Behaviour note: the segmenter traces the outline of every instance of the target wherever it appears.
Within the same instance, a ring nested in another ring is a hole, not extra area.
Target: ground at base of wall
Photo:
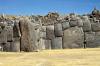
[[[17,53],[13,52],[0,52],[0,66],[100,66],[100,48],[89,48],[85,49],[71,49],[55,50],[45,50],[38,52],[15,52]]]

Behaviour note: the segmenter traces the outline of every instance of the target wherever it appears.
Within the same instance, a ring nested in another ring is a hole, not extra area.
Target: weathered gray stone
[[[15,22],[14,24],[13,31],[13,36],[16,37],[20,37],[21,35],[19,26],[19,22]]]
[[[7,43],[7,29],[6,28],[2,29],[2,31],[0,33],[0,43]]]
[[[29,38],[29,41],[32,51],[36,51],[40,49],[39,47],[40,37],[40,29],[39,24],[32,23],[30,22],[28,26],[29,30],[29,36],[28,34]],[[33,30],[33,28],[34,28],[34,29]]]
[[[86,47],[92,47],[96,44],[94,44],[95,37],[95,33],[93,32],[85,32],[86,43]]]
[[[51,43],[52,49],[62,49],[62,37],[57,37],[53,39],[52,40],[52,45]]]
[[[91,23],[89,21],[85,21],[84,23],[83,21],[83,30],[84,32],[88,32],[91,31]]]
[[[41,30],[42,32],[46,32],[46,26],[42,26]]]
[[[10,43],[8,42],[6,43],[2,43],[3,49],[3,51],[8,52],[12,50],[10,50],[11,46],[10,48]]]
[[[83,23],[81,19],[78,19],[77,22],[78,22],[78,26],[81,27],[83,26]]]
[[[86,47],[90,48],[99,47],[100,47],[100,32],[87,32],[85,33],[86,41]]]
[[[45,40],[45,49],[51,49],[51,40]]]
[[[56,37],[60,37],[63,36],[62,24],[60,23],[56,24],[54,26],[54,33]]]
[[[46,39],[46,32],[41,32],[41,36],[40,34],[41,38]]]
[[[38,25],[34,23],[29,22],[31,21],[26,20],[24,21],[20,21],[21,35],[22,35],[21,38],[21,51],[35,51],[39,50],[39,44],[40,38],[39,40],[40,36],[39,29],[39,25]]]
[[[93,23],[91,24],[92,30],[92,31],[96,32],[100,31],[100,23]]]
[[[76,26],[77,27],[73,27],[66,30],[64,30],[63,43],[63,48],[79,48],[83,47],[84,35],[84,33],[82,29],[83,28],[79,28]]]
[[[12,42],[13,40],[13,27],[11,26],[7,26],[7,42]]]
[[[10,43],[11,47],[11,51],[14,52],[20,52],[20,39],[21,38],[18,37],[14,38],[14,42],[10,42],[11,44]]]
[[[78,22],[75,20],[72,21],[72,19],[69,23],[71,27],[74,27],[78,25]]]
[[[69,28],[70,27],[69,22],[63,22],[62,25],[62,29],[65,30]]]
[[[41,38],[46,39],[46,26],[42,26],[40,34],[42,34],[40,36]]]
[[[25,20],[22,20],[20,21],[20,29],[21,29],[21,51],[33,51],[32,44],[30,43],[30,39],[31,37],[30,37],[30,33],[29,33],[29,22]],[[32,29],[31,31],[33,31],[34,28],[33,29],[31,28],[30,29]],[[33,33],[34,36],[34,33]],[[36,39],[34,38],[34,39]],[[32,27],[32,26],[31,26]],[[32,36],[33,37],[33,36]],[[34,43],[34,42],[33,43]]]
[[[43,39],[41,37],[40,44],[40,48],[43,49],[51,49],[51,40]]]
[[[50,25],[46,27],[46,35],[47,39],[51,39],[55,37],[54,32],[54,25]]]
[[[39,47],[42,51],[43,50],[45,49],[45,39],[41,38],[40,40]]]

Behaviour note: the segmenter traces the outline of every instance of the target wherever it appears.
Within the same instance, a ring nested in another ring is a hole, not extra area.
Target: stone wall
[[[63,17],[64,16],[61,16],[57,13],[49,13],[48,15],[44,16],[29,16],[25,17],[23,16],[15,17],[14,19],[10,19],[6,17],[1,15],[0,20],[0,51],[13,52],[20,52],[22,51],[29,52],[43,50],[52,49],[56,49],[77,48],[89,48],[100,47],[100,17],[98,18],[97,19],[94,13],[89,15],[77,15],[73,13],[70,14]]]

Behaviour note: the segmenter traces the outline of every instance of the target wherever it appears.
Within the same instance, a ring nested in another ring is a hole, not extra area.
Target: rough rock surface
[[[69,22],[63,22],[62,25],[62,29],[65,30],[69,28],[70,28]]]
[[[75,27],[71,27],[73,28],[70,28],[64,31],[63,42],[63,48],[82,48],[83,46],[84,36],[84,32],[83,34],[82,28]]]
[[[47,39],[51,39],[55,37],[54,32],[54,25],[50,25],[46,27],[46,35]]]
[[[62,37],[57,37],[53,39],[52,40],[52,45],[51,43],[52,49],[62,49]]]
[[[85,35],[86,39],[86,47],[90,48],[99,47],[100,45],[100,32],[95,32],[97,33],[93,32],[88,32],[84,33],[87,35]]]
[[[100,23],[93,23],[91,24],[92,30],[92,31],[96,32],[100,31]]]
[[[38,37],[39,39],[38,35],[39,37],[38,32],[38,28],[34,26],[36,25],[34,24],[29,21],[25,21],[27,20],[23,21],[20,21],[21,35],[22,35],[21,38],[21,51],[33,51],[38,49],[38,44],[39,40]]]
[[[49,49],[55,49],[72,48],[80,48],[85,47],[85,46],[89,48],[94,47],[100,47],[100,11],[96,9],[95,9],[91,12],[93,13],[88,14],[80,15],[72,13],[65,15],[59,15],[59,14],[55,12],[53,13],[49,12],[47,15],[43,16],[39,15],[35,16],[36,15],[26,16],[18,16],[4,15],[0,15],[0,51],[3,51],[10,52],[8,51],[17,52],[23,51],[28,52],[35,51]]]
[[[54,33],[56,37],[62,37],[63,35],[62,24],[58,23],[59,24],[55,24],[54,27]]]

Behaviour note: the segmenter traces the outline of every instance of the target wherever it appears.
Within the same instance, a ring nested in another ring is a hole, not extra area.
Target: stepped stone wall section
[[[30,52],[42,50],[62,49],[73,48],[86,48],[84,47],[91,48],[100,47],[100,19],[99,15],[95,14],[93,11],[93,14],[87,15],[77,15],[72,13],[64,17],[62,17],[57,13],[49,13],[48,15],[44,16],[29,16],[25,17],[21,16],[19,17],[15,17],[15,19],[10,19],[3,17],[5,16],[0,17],[0,51],[13,52],[22,52],[20,51]],[[97,15],[97,17],[95,16]]]

